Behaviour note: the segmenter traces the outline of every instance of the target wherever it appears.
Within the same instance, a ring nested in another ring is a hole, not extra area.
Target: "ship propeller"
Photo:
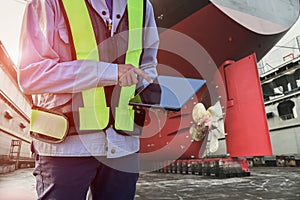
[[[213,153],[217,151],[219,147],[219,139],[225,137],[224,125],[222,109],[220,102],[218,101],[217,103],[210,107],[206,110],[205,106],[201,103],[197,103],[193,108],[192,115],[194,122],[189,131],[192,137],[196,141],[203,141],[200,151],[201,158],[205,154]]]

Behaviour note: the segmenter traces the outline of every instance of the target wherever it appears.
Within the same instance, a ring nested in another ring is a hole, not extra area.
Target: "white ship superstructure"
[[[280,46],[275,50],[269,53],[269,55],[259,63],[260,69],[260,74],[262,87],[265,103],[266,112],[271,139],[273,155],[277,157],[277,163],[280,156],[281,158],[288,157],[292,157],[299,161],[300,157],[300,55],[299,51],[300,47],[300,36],[293,39],[285,45]]]

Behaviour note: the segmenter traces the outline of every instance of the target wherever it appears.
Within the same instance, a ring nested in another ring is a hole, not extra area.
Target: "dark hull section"
[[[171,0],[150,0],[152,3],[155,13],[156,20],[158,28],[159,27],[166,28],[170,28],[174,26],[190,16],[194,13],[195,13],[199,11],[206,6],[210,4],[211,4],[209,0],[193,1]]]

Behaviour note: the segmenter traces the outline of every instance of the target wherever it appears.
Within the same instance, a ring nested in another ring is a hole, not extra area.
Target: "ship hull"
[[[243,21],[239,22],[234,15],[230,15],[227,8],[212,1],[201,1],[201,3],[176,0],[152,0],[159,30],[160,36],[160,47],[158,53],[158,73],[162,75],[179,76],[184,77],[205,79],[208,83],[206,88],[202,89],[179,113],[163,114],[155,114],[152,110],[148,111],[147,121],[141,139],[141,151],[142,159],[150,160],[187,159],[200,157],[199,152],[201,150],[203,141],[194,141],[189,134],[189,128],[192,123],[192,119],[191,115],[193,107],[197,102],[203,102],[207,108],[221,98],[226,99],[226,86],[219,71],[220,66],[229,61],[234,62],[239,60],[252,54],[256,55],[258,61],[282,38],[296,20],[298,15],[293,19],[289,19],[287,23],[278,24],[267,20],[262,17],[254,16],[248,13],[246,15],[249,19],[253,19],[260,23],[272,25],[274,28],[265,29],[253,26],[253,22],[248,24]],[[266,152],[251,153],[252,156],[265,154],[269,155],[271,151],[267,142]],[[217,81],[224,83],[216,90],[216,85],[211,83]],[[294,9],[299,13],[299,1],[295,1],[297,6]],[[266,9],[263,8],[256,8],[262,12]],[[224,123],[233,123],[231,120]],[[247,156],[247,151],[242,153]],[[226,102],[222,106],[227,107]],[[240,155],[238,152],[233,155]],[[275,16],[277,13],[271,13]],[[234,11],[242,11],[243,9]]]

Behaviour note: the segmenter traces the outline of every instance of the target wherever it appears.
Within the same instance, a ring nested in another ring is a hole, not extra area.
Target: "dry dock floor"
[[[137,186],[136,196],[136,200],[195,200],[203,199],[208,200],[254,200],[258,199],[291,200],[300,200],[300,167],[283,167],[285,168],[273,167],[253,167],[251,170],[251,176],[247,177],[243,177],[222,179],[218,179],[211,177],[192,175],[172,174],[150,173],[141,173]],[[20,169],[10,173],[0,175],[0,200],[27,200],[36,199],[35,188],[35,181],[32,175],[32,169]]]

